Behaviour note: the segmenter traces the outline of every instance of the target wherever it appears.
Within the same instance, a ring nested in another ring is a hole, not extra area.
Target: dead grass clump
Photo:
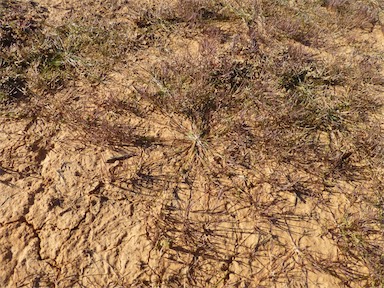
[[[40,33],[43,27],[44,21],[47,16],[47,9],[41,6],[35,2],[21,3],[17,1],[6,0],[1,2],[0,11],[0,47],[2,48],[14,45],[27,45],[31,38],[29,34]]]
[[[377,1],[360,1],[338,0],[324,0],[322,5],[336,12],[338,17],[338,24],[345,29],[358,28],[370,31],[374,29],[375,25],[379,24],[379,19],[378,12],[384,7]]]
[[[2,1],[0,4],[0,44],[0,96],[1,102],[8,102],[16,99],[20,99],[29,94],[27,81],[28,83],[26,69],[31,65],[29,57],[31,53],[29,48],[39,44],[43,29],[44,21],[47,15],[47,9],[35,3],[22,4],[15,1]]]
[[[215,21],[221,21],[230,20],[229,15],[225,13],[225,4],[220,2],[211,1],[203,0],[196,1],[186,0],[179,0],[176,5],[175,10],[179,16],[183,21],[187,23],[197,24],[200,22]]]
[[[183,0],[178,0],[176,3],[167,5],[156,5],[142,9],[139,13],[139,17],[134,21],[139,28],[147,28],[162,25],[169,26],[173,24],[179,24],[184,23],[194,27],[210,21],[224,21],[230,19],[225,11],[225,7],[223,3],[216,3],[213,1],[201,0],[197,1]]]
[[[249,18],[247,22],[250,27],[255,30],[259,30],[260,34],[257,38],[266,40],[266,41],[274,39],[275,40],[281,41],[289,39],[310,47],[321,47],[325,41],[323,33],[326,28],[319,25],[312,13],[318,13],[315,6],[310,8],[305,1],[300,1],[292,5],[292,3],[275,1],[258,1],[252,5],[248,3],[248,12]]]
[[[371,276],[373,277],[366,278],[362,275],[359,276],[367,281],[367,285],[377,287],[383,284],[383,257],[384,246],[381,229],[379,223],[378,214],[379,210],[374,209],[362,218],[361,215],[353,214],[349,214],[340,219],[341,222],[337,223],[336,224],[335,228],[330,228],[329,233],[336,239],[341,254],[348,259],[360,262],[360,265],[367,267]],[[358,273],[351,271],[344,279],[345,283],[350,283],[354,280],[350,278],[358,277]]]
[[[97,85],[104,81],[106,76],[105,71],[110,70],[114,64],[130,51],[134,50],[139,45],[133,37],[133,33],[125,23],[118,24],[114,23],[107,23],[91,17],[80,19],[75,15],[65,19],[61,26],[50,30],[38,52],[41,56],[36,60],[34,73],[41,77],[41,81],[37,83],[37,89],[44,89],[42,83],[53,83],[57,82],[58,86],[54,84],[52,88],[63,88],[60,84],[65,84],[75,79],[88,82],[92,85]]]
[[[300,43],[306,46],[316,46],[320,43],[321,39],[320,29],[310,22],[305,15],[301,15],[294,11],[284,11],[283,14],[286,15],[290,15],[290,18],[274,15],[269,25],[273,25],[277,31],[275,33],[281,37],[291,39]]]
[[[161,63],[153,70],[152,75],[153,82],[150,87],[144,89],[138,89],[148,100],[168,114],[173,113],[182,115],[191,121],[192,125],[198,129],[200,135],[205,135],[209,134],[211,128],[215,125],[218,111],[228,109],[233,99],[232,95],[239,89],[243,82],[248,81],[240,76],[250,73],[245,65],[238,63],[228,63],[220,64],[220,59],[213,54],[206,54],[207,47],[203,46],[199,58],[195,59],[183,58]]]
[[[132,32],[125,24],[108,23],[98,20],[96,15],[79,19],[75,14],[64,19],[62,25],[58,27],[45,27],[44,22],[48,15],[47,9],[34,2],[29,2],[25,5],[15,1],[4,1],[0,3],[2,16],[0,24],[1,66],[6,69],[1,69],[1,95],[3,99],[20,98],[21,94],[30,96],[32,92],[53,93],[64,88],[69,83],[75,79],[81,79],[95,84],[104,80],[106,70],[111,68],[114,63],[129,51],[138,45],[134,40]]]
[[[2,103],[7,102],[13,100],[20,99],[26,96],[27,93],[26,88],[26,79],[22,76],[17,74],[13,76],[10,72],[7,76],[2,76],[0,84],[0,102]]]

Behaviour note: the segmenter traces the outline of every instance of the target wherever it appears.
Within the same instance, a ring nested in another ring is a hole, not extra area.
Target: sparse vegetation
[[[44,204],[54,216],[36,226],[28,217],[39,198],[28,199],[26,215],[1,225],[24,224],[38,241],[38,267],[33,273],[18,265],[2,285],[62,287],[362,287],[382,287],[384,283],[383,131],[384,39],[381,18],[384,8],[380,1],[319,0],[279,1],[254,0],[190,1],[67,1],[65,16],[53,18],[55,6],[21,1],[5,0],[0,3],[0,96],[2,121],[22,121],[8,116],[17,111],[33,125],[41,121],[52,128],[48,140],[36,140],[29,150],[40,151],[33,159],[39,163],[29,173],[45,179],[38,194],[60,193]],[[112,152],[121,156],[103,159],[105,167],[95,171],[75,171],[75,176],[99,183],[82,191],[76,180],[67,185],[64,174],[66,162],[56,169],[57,179],[42,177],[42,162],[49,150],[59,149],[53,135],[60,135],[60,131],[69,131],[83,146]],[[125,213],[116,225],[127,234],[136,233],[144,237],[127,248],[122,240],[111,247],[89,231],[85,234],[103,247],[78,251],[59,249],[55,257],[46,252],[39,234],[47,226],[61,231],[57,238],[76,247],[71,237],[84,226],[92,226],[98,214],[111,201]],[[60,228],[59,219],[74,207],[85,214],[72,228]],[[117,260],[113,264],[101,249],[119,255],[132,253],[132,264],[129,269]],[[18,171],[15,163],[5,154],[0,160],[0,171]],[[0,179],[0,185],[13,185],[25,176],[21,171],[18,178]],[[71,189],[82,192],[77,200],[65,198]],[[140,223],[140,228],[131,231],[124,220]],[[65,193],[57,192],[61,184]]]

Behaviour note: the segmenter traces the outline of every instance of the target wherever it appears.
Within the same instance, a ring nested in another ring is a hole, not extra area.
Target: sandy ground
[[[179,154],[160,145],[150,149],[107,147],[82,141],[79,132],[72,126],[40,119],[25,120],[1,117],[0,125],[0,286],[6,287],[177,287],[271,287],[268,283],[276,275],[274,287],[344,287],[339,278],[317,263],[334,263],[342,257],[335,240],[324,227],[338,225],[334,221],[346,213],[368,213],[358,198],[354,204],[345,195],[365,187],[365,182],[353,186],[341,180],[331,184],[334,192],[326,191],[319,197],[302,202],[287,187],[286,191],[272,192],[271,182],[285,183],[287,175],[295,175],[294,183],[305,186],[306,181],[316,177],[287,164],[283,165],[263,160],[258,171],[239,171],[230,177],[218,175],[216,183],[211,183],[201,175],[195,177],[194,183],[183,183],[183,175],[166,177],[168,175],[177,175]],[[76,87],[56,95],[58,108],[63,98],[79,94],[80,100],[72,106],[86,104],[91,93],[96,104],[111,95],[129,93],[129,79],[134,75],[125,67],[118,67],[105,87],[93,88]],[[168,143],[185,140],[185,135],[168,123],[174,121],[147,110],[147,120],[121,115],[115,117],[140,124],[147,136],[156,135]],[[53,23],[65,15],[72,4],[67,1],[40,1],[54,11]],[[375,46],[384,52],[384,38],[379,28],[355,41]],[[139,64],[158,59],[155,51],[148,50],[134,57]],[[174,37],[169,47],[176,50],[182,45],[187,45],[190,52],[197,51],[192,40],[187,43]],[[226,192],[226,188],[235,185],[248,191],[246,195],[239,192],[236,197]],[[175,163],[164,163],[164,153],[175,153]],[[251,205],[265,206],[264,214],[258,215]],[[368,268],[357,262],[351,265],[362,273]],[[139,175],[148,175],[147,183],[141,182]],[[127,159],[116,160],[112,157],[128,155]],[[185,126],[189,125],[185,119],[175,119]],[[309,191],[315,191],[317,186],[308,186]],[[348,274],[347,269],[336,272]],[[272,215],[285,215],[281,219]],[[243,206],[246,201],[250,207]]]

